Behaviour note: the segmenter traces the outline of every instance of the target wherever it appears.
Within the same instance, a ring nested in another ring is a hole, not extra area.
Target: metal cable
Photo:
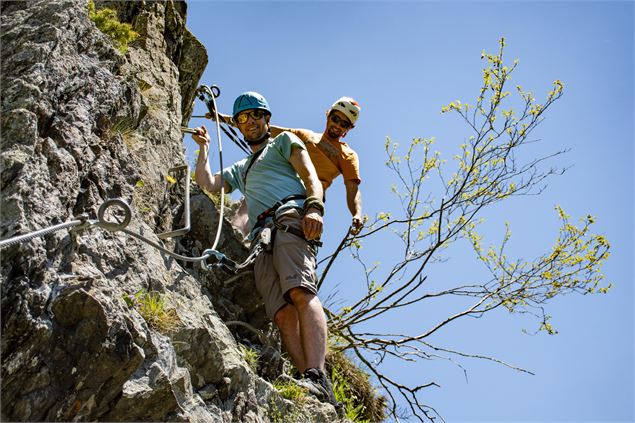
[[[219,267],[223,267],[234,272],[241,270],[252,264],[256,257],[262,250],[261,244],[257,244],[253,249],[250,255],[241,263],[235,263],[230,260],[222,253],[214,249],[209,249],[204,251],[202,256],[196,257],[188,257],[172,252],[161,245],[138,233],[130,230],[125,227],[130,223],[131,214],[131,210],[129,205],[122,199],[108,199],[100,207],[98,213],[98,220],[88,220],[85,215],[80,219],[67,222],[55,225],[26,234],[17,236],[4,240],[0,241],[0,248],[6,247],[29,241],[37,237],[43,236],[62,229],[76,227],[84,224],[83,229],[90,228],[96,226],[111,232],[121,231],[128,235],[137,239],[180,261],[191,262],[201,262],[202,267],[207,270]],[[113,206],[119,206],[124,212],[124,218],[122,222],[116,222],[108,221],[105,217],[106,210]],[[213,257],[216,259],[216,263],[207,264],[206,260]],[[228,263],[232,265],[228,268]]]
[[[203,261],[210,257],[210,254],[205,254],[199,257],[189,257],[178,254],[170,251],[165,248],[157,243],[147,238],[142,235],[130,230],[126,229],[122,229],[121,231],[135,238],[144,242],[166,254],[167,254],[179,260],[190,262],[194,262]]]
[[[204,261],[214,255],[218,261],[217,265],[221,264],[226,256],[216,250],[221,235],[224,216],[224,199],[225,195],[223,173],[222,144],[220,132],[221,128],[215,100],[216,96],[213,90],[206,86],[201,86],[199,90],[206,92],[211,99],[215,116],[219,154],[220,176],[221,191],[220,196],[220,210],[219,223],[214,243],[211,249],[206,250],[201,257],[188,257],[172,252],[155,242],[133,231],[126,229],[131,219],[131,208],[123,199],[108,199],[100,207],[98,213],[98,220],[88,221],[85,215],[79,220],[75,220],[52,226],[26,234],[0,241],[0,248],[6,247],[29,241],[34,238],[42,236],[59,230],[84,224],[88,227],[97,226],[112,232],[121,231],[135,238],[144,242],[166,254],[179,260],[190,262]],[[124,222],[111,222],[104,217],[106,210],[113,205],[121,207],[125,213]],[[243,263],[235,264],[234,270],[242,270],[251,264],[262,250],[259,243],[253,249],[251,253]],[[202,263],[203,267],[208,269],[215,266]],[[235,142],[231,135],[223,128],[224,132]],[[216,89],[219,95],[218,87],[211,87]]]
[[[45,228],[26,234],[17,236],[7,239],[0,241],[0,248],[6,247],[29,241],[32,239],[63,229],[72,227],[77,226],[85,222],[82,220],[75,220],[66,222]]]

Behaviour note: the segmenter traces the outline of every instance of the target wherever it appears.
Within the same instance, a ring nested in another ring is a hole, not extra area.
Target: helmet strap
[[[253,141],[246,139],[244,140],[246,141],[248,145],[253,146],[262,144],[262,143],[270,138],[271,134],[269,130],[259,139],[254,141]]]

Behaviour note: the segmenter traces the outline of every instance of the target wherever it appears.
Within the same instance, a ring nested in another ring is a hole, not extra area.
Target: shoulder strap
[[[267,148],[268,144],[253,154],[252,160],[249,163],[245,171],[244,178],[243,180],[245,185],[246,185],[247,180],[247,176],[250,170],[255,163],[266,148]]]

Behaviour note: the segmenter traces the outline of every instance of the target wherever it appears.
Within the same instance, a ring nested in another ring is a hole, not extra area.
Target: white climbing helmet
[[[344,96],[338,99],[331,107],[327,112],[327,117],[333,110],[339,111],[345,115],[350,121],[354,126],[358,118],[361,108],[360,106],[353,98]]]

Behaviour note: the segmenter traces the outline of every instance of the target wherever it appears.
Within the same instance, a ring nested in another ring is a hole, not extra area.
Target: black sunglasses
[[[255,120],[260,120],[266,114],[263,110],[259,110],[255,109],[257,110],[252,110],[242,113],[238,114],[236,118],[237,123],[242,124],[246,123],[248,121],[248,117],[250,116]]]
[[[332,122],[338,125],[344,129],[348,129],[354,126],[347,120],[341,118],[334,114],[331,115],[330,116],[330,120],[331,118]]]

